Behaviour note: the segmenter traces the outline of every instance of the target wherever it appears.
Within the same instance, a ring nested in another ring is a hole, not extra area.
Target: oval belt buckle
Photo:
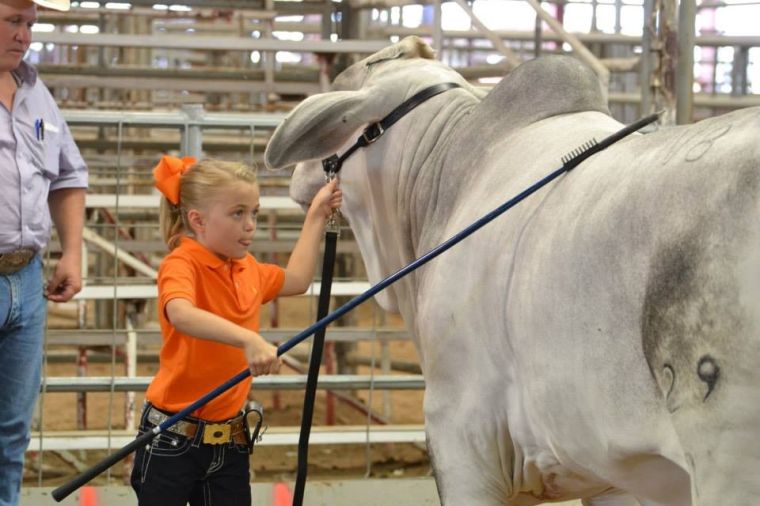
[[[204,426],[203,443],[215,445],[216,444],[223,444],[230,441],[231,429],[230,424],[207,424]]]

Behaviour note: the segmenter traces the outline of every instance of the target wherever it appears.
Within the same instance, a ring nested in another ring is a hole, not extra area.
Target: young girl
[[[253,376],[276,373],[280,366],[277,349],[258,334],[260,306],[279,295],[303,294],[311,283],[326,219],[341,204],[341,193],[335,180],[319,190],[306,214],[304,226],[286,268],[258,262],[248,251],[253,239],[259,207],[259,191],[254,170],[243,164],[210,160],[181,159],[165,156],[154,170],[156,185],[163,195],[160,219],[161,232],[170,250],[160,267],[158,277],[158,310],[163,339],[159,369],[147,391],[140,431],[146,432],[249,366]],[[151,445],[137,450],[131,481],[141,506],[250,505],[249,458],[246,429],[241,412],[251,385],[244,380],[156,437]]]

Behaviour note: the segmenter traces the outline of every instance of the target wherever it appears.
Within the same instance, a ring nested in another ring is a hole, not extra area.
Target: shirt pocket
[[[23,130],[24,144],[29,148],[28,153],[29,159],[36,170],[46,178],[51,181],[57,180],[59,174],[60,156],[60,130],[47,121],[35,119],[32,126]],[[44,125],[40,128],[40,121]]]

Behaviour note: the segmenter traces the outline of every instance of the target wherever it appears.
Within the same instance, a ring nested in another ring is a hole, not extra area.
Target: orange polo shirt
[[[176,413],[248,367],[243,349],[180,333],[165,317],[165,308],[168,301],[175,298],[185,298],[197,307],[206,310],[244,327],[258,332],[260,325],[260,306],[277,296],[283,286],[285,274],[283,269],[277,265],[260,263],[250,254],[239,260],[224,261],[193,239],[184,237],[179,246],[163,259],[158,274],[158,306],[163,343],[160,353],[159,369],[146,393],[146,399],[160,409]],[[244,380],[195,411],[191,416],[214,421],[225,420],[236,416],[244,405],[251,383]]]

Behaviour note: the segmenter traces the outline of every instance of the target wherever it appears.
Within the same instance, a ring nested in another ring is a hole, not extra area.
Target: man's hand
[[[61,245],[62,254],[52,278],[46,287],[45,294],[48,299],[54,302],[66,302],[81,290],[82,280],[81,281],[82,238],[84,223],[85,199],[86,190],[82,188],[66,188],[50,192],[48,201],[51,217],[56,227]]]
[[[55,272],[45,288],[45,295],[50,301],[57,302],[67,302],[77,293],[81,290],[82,283],[81,278],[81,267],[79,259],[69,259],[64,255],[58,263]]]

